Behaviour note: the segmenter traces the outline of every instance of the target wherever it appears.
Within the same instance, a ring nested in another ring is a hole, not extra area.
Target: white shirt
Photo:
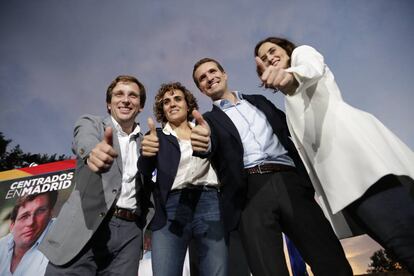
[[[123,131],[121,127],[115,119],[111,117],[113,123],[116,129],[116,134],[119,141],[120,148],[121,152],[122,166],[122,183],[121,192],[116,204],[118,207],[132,210],[136,210],[137,204],[135,194],[136,194],[135,185],[135,179],[137,172],[137,164],[138,158],[137,145],[136,140],[140,133],[140,127],[138,124],[130,135]]]
[[[231,120],[238,131],[243,145],[244,153],[243,159],[245,168],[253,167],[260,164],[269,163],[275,163],[287,165],[295,167],[293,160],[288,156],[288,152],[279,141],[267,119],[264,113],[246,100],[243,99],[241,93],[237,92],[234,92],[237,101],[234,105],[226,99],[217,100],[213,103],[222,110]]]
[[[193,156],[193,152],[190,140],[180,140],[175,132],[171,127],[168,122],[163,129],[164,134],[168,135],[172,135],[176,137],[180,148],[181,153],[180,160],[175,179],[171,189],[180,189],[184,188],[189,185],[207,185],[211,186],[215,185],[218,186],[217,176],[208,159],[204,159],[197,157]],[[189,123],[191,129],[195,124]]]
[[[10,271],[10,266],[15,245],[12,233],[10,233],[1,239],[0,240],[0,276],[17,276],[40,275],[44,275],[47,265],[49,261],[43,253],[38,250],[38,246],[53,223],[55,219],[51,219],[43,232],[36,242],[33,245],[24,255],[13,274]]]

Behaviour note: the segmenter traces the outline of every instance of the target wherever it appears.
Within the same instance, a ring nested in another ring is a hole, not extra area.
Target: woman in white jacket
[[[344,102],[333,75],[320,53],[310,46],[296,46],[288,40],[275,37],[270,37],[259,42],[255,48],[257,72],[264,86],[285,94],[287,121],[292,138],[308,170],[319,200],[326,214],[330,218],[339,237],[349,236],[335,225],[341,212],[345,211],[357,224],[362,229],[385,248],[395,255],[398,260],[414,274],[414,200],[408,189],[414,185],[414,152],[401,141],[377,119],[373,115],[357,109]]]

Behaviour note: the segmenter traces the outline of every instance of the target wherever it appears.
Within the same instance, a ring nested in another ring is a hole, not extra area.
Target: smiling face
[[[130,127],[134,122],[136,117],[142,110],[140,99],[140,90],[137,84],[133,82],[118,82],[113,89],[111,95],[111,99],[109,103],[107,103],[107,107],[111,114],[114,119],[120,124],[122,128],[126,127]]]
[[[277,68],[284,69],[288,68],[290,63],[290,58],[285,49],[271,42],[265,42],[259,47],[258,52],[258,57],[264,62],[266,66],[270,66],[271,65]]]
[[[49,205],[49,198],[47,194],[43,194],[38,196],[31,201],[27,202],[18,209],[17,215],[15,221],[11,223],[10,228],[11,232],[13,235],[15,246],[26,250],[30,248],[40,236],[47,225],[51,218],[51,209]]]
[[[162,99],[163,109],[165,117],[170,124],[177,126],[187,121],[188,111],[188,106],[184,94],[181,90],[175,89],[174,90],[168,91],[163,95]]]
[[[222,99],[224,95],[227,91],[227,74],[219,69],[215,62],[210,61],[202,64],[194,71],[194,78],[196,81],[196,83],[202,93],[214,100]]]

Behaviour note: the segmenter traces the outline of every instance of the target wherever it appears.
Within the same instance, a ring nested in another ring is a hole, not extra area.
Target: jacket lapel
[[[210,114],[211,114],[211,117],[209,118],[215,122],[213,123],[226,131],[230,132],[231,135],[237,140],[240,145],[242,145],[241,139],[236,127],[229,117],[218,107],[214,105],[213,104],[213,108]]]
[[[175,147],[176,147],[177,150],[180,151],[180,148],[178,143],[177,138],[176,139],[173,135],[169,134],[170,135],[165,135],[167,141],[173,145]]]
[[[141,144],[143,139],[143,135],[140,131],[136,136],[137,150],[136,148],[137,153],[137,157],[139,158],[141,151]]]
[[[111,127],[113,132],[112,131],[113,135],[112,139],[113,145],[112,145],[114,149],[118,154],[117,158],[115,160],[116,165],[120,173],[122,174],[122,169],[123,171],[122,164],[122,159],[120,147],[118,138],[117,137],[117,130],[113,124],[110,116],[108,116],[108,118],[107,116],[103,122],[104,128],[104,129],[107,127]]]

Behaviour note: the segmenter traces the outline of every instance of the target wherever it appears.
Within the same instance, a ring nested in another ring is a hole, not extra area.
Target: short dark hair
[[[179,90],[183,92],[188,109],[187,117],[187,121],[191,121],[193,119],[192,114],[192,110],[198,109],[198,105],[197,100],[191,92],[184,86],[179,82],[172,82],[170,83],[166,83],[162,84],[155,97],[155,101],[153,109],[157,121],[161,123],[166,123],[167,119],[164,113],[163,106],[162,98],[167,92],[171,92],[174,90]]]
[[[130,82],[135,83],[138,85],[139,89],[140,102],[141,108],[143,108],[145,104],[146,98],[146,91],[144,85],[136,78],[132,76],[128,75],[119,75],[111,82],[107,89],[106,94],[106,103],[109,104],[111,103],[112,93],[113,90],[116,85],[121,82]],[[110,109],[108,109],[107,107],[107,111],[110,115],[111,113]]]
[[[193,68],[193,74],[192,72],[193,78],[193,79],[197,87],[199,88],[199,84],[197,79],[195,77],[195,72],[199,66],[200,66],[205,63],[210,62],[211,62],[215,63],[220,71],[224,73],[225,72],[223,68],[219,62],[214,59],[206,57],[207,58],[203,58],[196,62]]]
[[[284,38],[276,37],[269,37],[267,38],[262,40],[257,43],[255,47],[254,52],[255,57],[258,56],[258,51],[262,44],[266,43],[267,42],[273,43],[284,49],[289,57],[291,57],[293,51],[296,47],[296,45],[290,41]],[[261,76],[262,72],[261,73],[257,66],[256,69],[256,71],[259,76]],[[289,64],[290,66],[290,62],[289,60]]]
[[[58,194],[56,190],[52,191],[46,192],[26,195],[18,198],[14,207],[11,213],[10,218],[13,223],[16,219],[18,214],[19,208],[23,206],[28,202],[32,201],[39,196],[43,195],[47,195],[48,197],[48,206],[51,211],[56,203]]]

